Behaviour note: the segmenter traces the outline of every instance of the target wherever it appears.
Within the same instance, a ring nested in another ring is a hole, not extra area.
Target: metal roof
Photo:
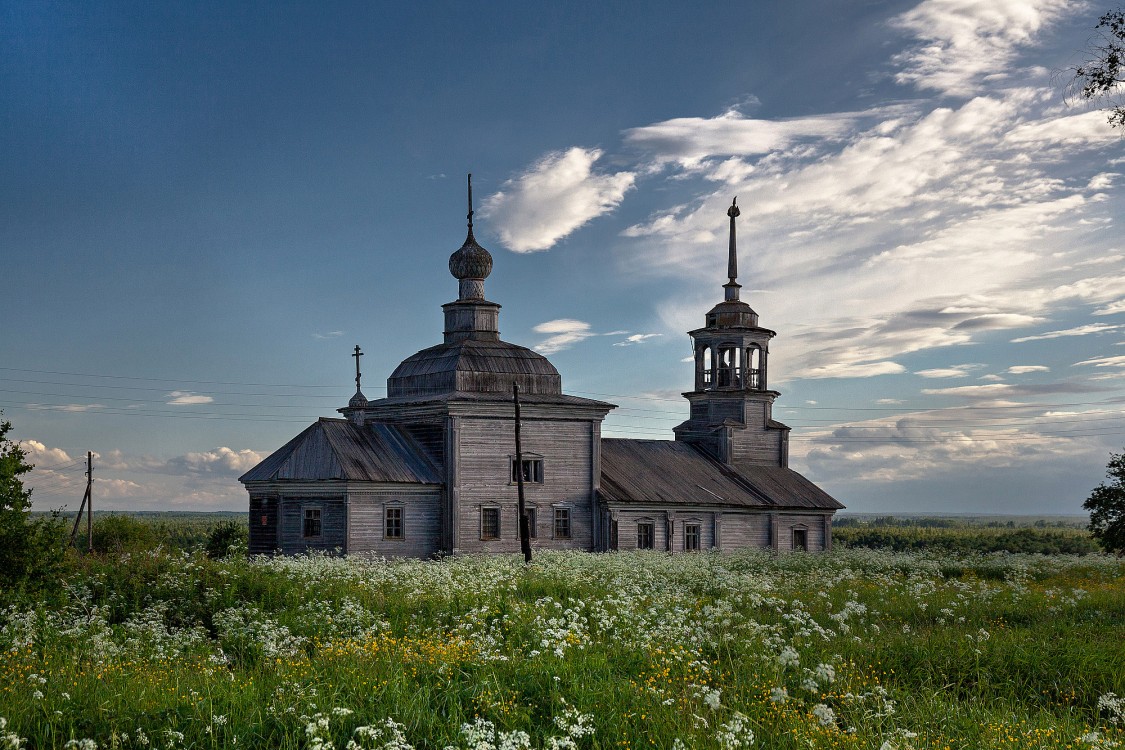
[[[742,464],[731,466],[724,464],[692,444],[680,441],[613,439],[602,439],[602,469],[600,493],[607,502],[649,505],[719,505],[756,508],[804,508],[837,509],[845,507],[797,472],[786,467]]]
[[[239,478],[240,482],[284,480],[342,480],[399,483],[441,484],[439,474],[418,443],[404,431],[393,425],[375,424],[359,427],[346,420],[322,418]]]

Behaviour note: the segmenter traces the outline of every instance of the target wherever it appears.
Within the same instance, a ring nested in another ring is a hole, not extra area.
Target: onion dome
[[[459,300],[484,300],[484,281],[491,273],[493,262],[491,254],[476,241],[473,232],[473,212],[471,174],[468,174],[468,212],[467,216],[468,230],[466,240],[459,250],[450,255],[449,268],[452,275],[459,280]]]

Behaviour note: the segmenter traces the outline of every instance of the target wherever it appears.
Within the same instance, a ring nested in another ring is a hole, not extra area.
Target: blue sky
[[[0,406],[39,468],[32,475],[37,507],[76,506],[84,484],[79,459],[95,451],[97,508],[236,509],[246,504],[237,476],[319,416],[333,416],[353,393],[351,347],[364,347],[364,391],[375,398],[398,361],[441,340],[441,305],[458,294],[445,262],[464,238],[464,174],[474,172],[478,238],[495,256],[487,297],[502,304],[501,335],[549,355],[569,392],[617,402],[604,434],[670,439],[692,379],[687,335],[722,294],[727,204],[739,195],[740,280],[745,298],[778,335],[771,349],[771,383],[782,392],[774,415],[794,427],[791,462],[857,512],[1075,513],[1125,438],[1125,249],[1117,219],[1124,214],[1125,143],[1101,113],[1065,100],[1065,85],[1104,7],[1037,0],[926,0],[918,2],[709,3],[469,4],[459,3],[0,3],[0,247],[5,315],[0,331]]]

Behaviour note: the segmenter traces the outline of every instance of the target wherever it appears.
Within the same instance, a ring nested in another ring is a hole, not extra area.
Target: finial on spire
[[[730,218],[729,241],[728,270],[728,283],[724,285],[726,291],[725,296],[726,301],[738,301],[740,285],[736,281],[737,275],[736,224],[735,220],[740,214],[740,210],[737,205],[737,197],[735,197],[726,213]]]
[[[348,406],[353,409],[360,409],[366,407],[368,402],[362,393],[361,387],[360,357],[364,355],[358,345],[355,345],[352,356],[356,361],[356,375],[355,379],[356,385],[356,393],[350,400]]]
[[[471,232],[473,228],[473,217],[474,213],[473,206],[471,173],[468,173],[467,184],[468,182],[468,212],[467,216],[468,228]]]
[[[364,355],[357,344],[354,349],[353,357],[356,361],[356,375],[355,380],[358,393],[361,389],[361,383],[360,360],[359,358]]]

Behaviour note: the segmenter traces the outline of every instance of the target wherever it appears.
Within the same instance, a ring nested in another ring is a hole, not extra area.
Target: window
[[[399,539],[403,538],[403,508],[395,507],[389,507],[385,509],[385,538],[392,539]]]
[[[304,508],[303,535],[306,538],[313,538],[321,536],[321,509],[317,508]]]
[[[637,524],[637,549],[654,549],[654,524],[651,522],[641,522]]]
[[[522,468],[523,482],[543,483],[543,460],[538,458],[529,459],[525,458],[520,465]],[[519,471],[516,460],[513,457],[511,467],[511,482],[516,483],[519,479]]]
[[[526,508],[526,512],[528,517],[528,529],[529,539],[537,539],[537,508]]]
[[[500,532],[500,513],[499,508],[481,508],[481,539],[486,540],[499,538]]]
[[[806,529],[792,529],[792,550],[799,550],[808,551],[808,533]]]
[[[555,508],[554,513],[554,537],[558,539],[565,539],[570,538],[571,534],[570,513],[570,508]]]
[[[698,551],[700,548],[700,542],[701,536],[699,524],[684,524],[684,551]]]

